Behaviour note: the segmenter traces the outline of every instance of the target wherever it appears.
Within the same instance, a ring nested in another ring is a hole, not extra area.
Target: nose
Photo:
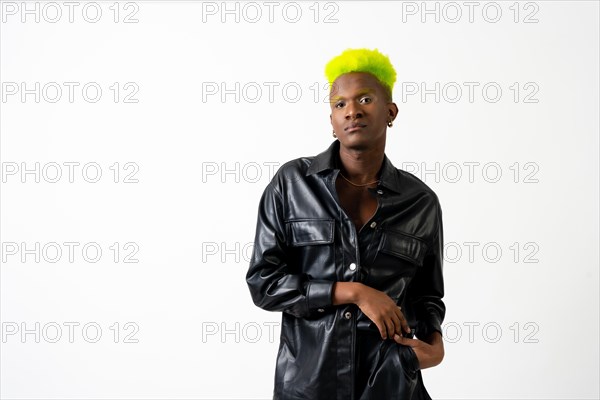
[[[350,102],[347,106],[347,112],[345,118],[348,120],[350,120],[363,117],[363,112],[359,104],[358,104],[354,102]]]

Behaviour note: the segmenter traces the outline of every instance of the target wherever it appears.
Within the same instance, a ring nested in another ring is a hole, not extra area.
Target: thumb
[[[401,344],[408,345],[406,342],[408,339],[396,333],[393,338],[397,343]]]
[[[418,342],[418,340],[417,339],[407,338],[403,336],[396,334],[395,334],[393,338],[397,343],[408,346],[414,347]]]

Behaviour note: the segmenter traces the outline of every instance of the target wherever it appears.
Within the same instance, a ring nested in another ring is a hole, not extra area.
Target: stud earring
[[[332,135],[334,138],[338,138],[337,137],[335,133],[335,130],[333,130]]]
[[[388,127],[392,127],[393,125],[393,124],[392,120],[389,120],[387,124]]]

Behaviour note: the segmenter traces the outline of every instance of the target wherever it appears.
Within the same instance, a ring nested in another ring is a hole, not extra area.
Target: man
[[[441,326],[445,313],[442,267],[443,228],[441,208],[436,194],[424,183],[409,173],[395,168],[385,154],[386,132],[397,116],[398,108],[391,100],[396,73],[388,58],[376,50],[349,49],[327,63],[325,71],[331,86],[330,96],[331,122],[336,140],[318,156],[297,158],[282,165],[266,188],[260,200],[253,255],[246,278],[254,303],[265,310],[282,312],[281,339],[276,363],[274,399],[353,400],[430,399],[422,380],[421,370],[438,365],[444,356]]]

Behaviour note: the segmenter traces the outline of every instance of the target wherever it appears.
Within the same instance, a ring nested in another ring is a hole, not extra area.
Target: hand
[[[365,285],[361,285],[357,292],[356,304],[361,310],[377,327],[381,335],[382,339],[393,338],[395,334],[401,335],[403,330],[408,333],[410,328],[399,306],[385,293]]]
[[[443,341],[440,333],[436,331],[425,341],[414,339],[406,338],[396,334],[393,338],[397,343],[412,347],[417,357],[421,369],[433,367],[439,365],[443,359],[444,353]]]

